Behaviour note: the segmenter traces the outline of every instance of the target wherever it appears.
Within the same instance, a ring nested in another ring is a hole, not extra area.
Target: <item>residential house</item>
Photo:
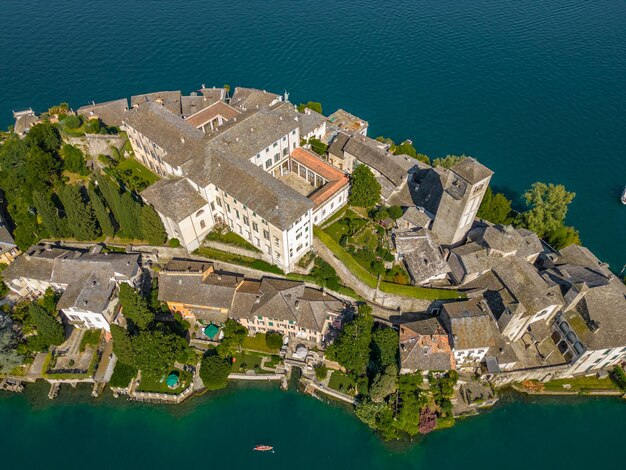
[[[439,322],[436,317],[428,317],[417,321],[401,324],[399,328],[399,341],[400,373],[405,374],[417,372],[442,371],[452,370],[456,368],[455,361],[448,335]]]
[[[476,367],[482,362],[489,350],[499,346],[499,333],[498,328],[486,302],[481,298],[443,304],[440,316],[441,321],[449,335],[450,343],[452,347],[457,368]]]
[[[321,346],[332,325],[341,315],[344,309],[343,303],[326,292],[307,287],[303,283],[279,279],[264,278],[259,282],[245,281],[237,290],[230,315],[246,327],[251,334],[275,331],[296,341],[314,343]]]
[[[237,288],[244,282],[243,275],[230,273],[215,270],[213,264],[200,261],[194,261],[173,259],[158,274],[159,289],[158,300],[166,303],[172,312],[181,314],[183,318],[196,320],[205,325],[211,324],[222,325],[228,318]]]
[[[15,122],[13,130],[18,136],[22,137],[29,131],[31,127],[41,122],[41,119],[36,115],[32,109],[24,110],[23,111],[13,112]]]
[[[57,306],[72,325],[85,328],[102,328],[107,330],[117,314],[117,300],[114,294],[117,286],[123,282],[135,287],[141,276],[138,254],[102,253],[100,245],[95,245],[90,251],[60,246],[38,245],[31,248],[6,268],[3,274],[5,282],[10,289],[22,297],[35,298],[44,294],[49,287],[62,294]]]
[[[308,108],[305,108],[303,112],[298,114],[298,121],[300,125],[300,133],[301,139],[307,141],[312,138],[323,140],[327,132],[326,121],[327,123],[326,117],[319,113]]]
[[[164,107],[177,116],[181,116],[182,112],[181,97],[181,90],[176,91],[161,91],[131,96],[131,107],[135,108],[147,102],[151,102]]]

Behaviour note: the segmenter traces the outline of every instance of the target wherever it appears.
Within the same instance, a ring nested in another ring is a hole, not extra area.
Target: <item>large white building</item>
[[[284,102],[276,95],[249,89],[237,89],[230,104],[219,113],[217,120],[210,106],[185,120],[157,102],[147,101],[130,110],[124,119],[124,124],[137,159],[164,178],[142,192],[142,197],[156,209],[163,222],[169,237],[178,239],[189,251],[198,248],[206,236],[216,225],[225,224],[261,251],[265,259],[287,271],[311,248],[313,224],[322,222],[347,202],[348,178],[321,159],[300,149],[302,117],[289,102]],[[308,132],[316,132],[308,126]]]

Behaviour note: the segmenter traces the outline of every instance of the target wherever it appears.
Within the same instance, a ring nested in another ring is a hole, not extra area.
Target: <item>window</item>
[[[277,152],[274,156],[274,163],[278,163],[280,160],[280,154],[278,153]]]
[[[233,198],[233,200],[234,204],[238,204],[238,201],[237,200]]]
[[[201,220],[200,222],[200,226],[202,230],[203,229],[207,227],[206,226],[205,220]]]
[[[296,240],[300,239],[302,236],[302,232],[298,232],[296,235]]]
[[[218,206],[222,207],[222,202],[220,198],[218,197],[216,197],[216,201]]]
[[[286,141],[287,137],[285,136],[283,136],[282,140],[283,142]]]
[[[295,131],[296,133],[295,129],[291,131],[291,135],[295,135]]]
[[[213,202],[211,202],[210,205],[212,211],[215,211],[215,203]]]
[[[296,249],[297,252],[300,252],[302,250],[303,246],[301,243]]]
[[[255,222],[253,222],[252,225],[254,231],[257,232],[258,232],[258,224]]]
[[[273,145],[274,149],[275,148],[278,146],[278,142],[275,142]]]
[[[232,212],[231,211],[230,205],[227,203],[226,204],[226,208],[228,213]]]
[[[267,159],[265,163],[265,167],[266,169],[270,168],[270,167],[272,163],[272,159]]]
[[[283,157],[287,156],[288,150],[287,148],[284,148],[282,152]]]
[[[255,242],[257,247],[260,247],[260,239],[257,237],[255,237]]]
[[[259,315],[258,317],[257,315],[257,319],[262,320],[263,318],[263,317]]]
[[[239,219],[240,219],[240,214],[238,210],[236,208],[235,210],[236,218]]]
[[[244,224],[248,225],[249,224],[249,220],[247,216],[244,215],[243,218]]]
[[[276,237],[274,237],[275,246],[278,247],[280,246],[280,242],[278,238]]]
[[[204,215],[204,210],[202,210],[198,211],[195,215],[196,217],[200,217],[203,213]]]
[[[270,236],[269,231],[265,230],[263,230],[263,235],[265,239],[269,240],[270,238]]]
[[[266,250],[267,254],[271,254],[271,250],[270,245],[266,245]]]

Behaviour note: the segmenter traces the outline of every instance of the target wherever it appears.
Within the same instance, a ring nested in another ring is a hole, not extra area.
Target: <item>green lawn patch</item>
[[[330,235],[326,233],[318,227],[314,227],[314,235],[332,251],[336,258],[340,261],[363,283],[372,288],[376,288],[377,280],[368,270],[359,263],[334,240]],[[464,297],[456,291],[444,289],[434,289],[396,284],[389,282],[380,282],[380,289],[381,291],[393,294],[422,299],[434,300],[439,299],[458,299]]]
[[[96,347],[99,342],[102,330],[98,329],[89,329],[82,336],[79,348],[82,353],[85,349],[89,345]]]
[[[266,335],[263,333],[258,333],[254,336],[246,336],[242,344],[242,348],[257,351],[266,352],[272,354],[278,353],[279,349],[273,349],[268,347],[266,343]]]
[[[312,284],[316,284],[338,293],[352,298],[358,300],[363,300],[354,290],[346,286],[341,285],[329,287],[327,286],[321,286],[318,280],[314,277],[310,275],[306,275],[298,273],[289,273],[285,275],[288,279],[296,281],[307,282]]]
[[[582,393],[593,390],[619,390],[610,378],[599,379],[595,376],[584,377],[576,377],[568,379],[560,379],[549,381],[544,384],[544,390],[549,391],[572,391]],[[567,385],[569,384],[571,388],[564,388],[563,385]]]
[[[256,252],[260,252],[260,250],[255,247],[250,243],[234,232],[230,231],[224,234],[218,231],[214,230],[209,233],[206,237],[206,240],[210,240],[236,246]]]
[[[284,272],[278,267],[262,260],[226,252],[208,247],[200,247],[192,253],[215,260],[221,261],[248,267],[262,271],[280,275],[284,275]]]
[[[328,384],[329,387],[337,391],[351,395],[354,395],[353,391],[355,387],[355,381],[351,377],[344,373],[340,371],[333,371]]]
[[[137,391],[142,392],[162,393],[169,394],[179,394],[191,384],[192,376],[190,372],[177,369],[176,370],[179,374],[179,379],[178,386],[174,389],[169,388],[166,383],[167,376],[169,373],[159,377],[154,377],[147,375],[142,375],[140,384],[137,388]]]
[[[251,351],[243,351],[243,352],[234,354],[233,357],[234,361],[232,365],[232,373],[246,373],[247,370],[254,370],[257,375],[266,375],[274,373],[260,368],[263,358],[269,356]],[[270,364],[277,364],[273,358],[278,356],[272,356],[272,359],[266,367],[276,367]]]

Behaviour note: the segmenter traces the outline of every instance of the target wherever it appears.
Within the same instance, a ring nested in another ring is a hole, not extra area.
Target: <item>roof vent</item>
[[[185,141],[184,137],[181,137],[180,139],[182,144],[186,143],[185,142]]]

